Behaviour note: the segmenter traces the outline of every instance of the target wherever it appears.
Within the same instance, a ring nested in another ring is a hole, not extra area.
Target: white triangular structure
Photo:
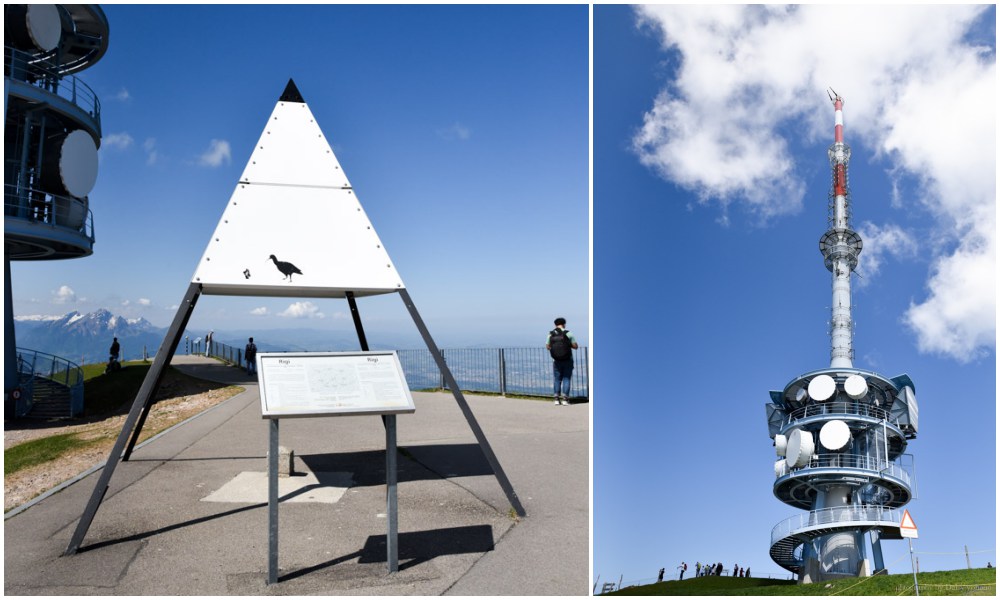
[[[216,295],[311,297],[344,297],[347,292],[360,296],[397,292],[405,286],[355,194],[337,159],[310,110],[291,81],[275,107],[195,271],[192,282],[202,286],[202,293]]]

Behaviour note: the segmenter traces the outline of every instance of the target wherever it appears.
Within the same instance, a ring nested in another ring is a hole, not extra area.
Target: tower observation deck
[[[108,48],[108,20],[98,5],[4,4],[5,37],[4,212],[5,224],[5,414],[25,412],[11,405],[30,406],[30,397],[23,397],[19,380],[12,303],[10,260],[47,260],[83,257],[92,254],[95,238],[89,195],[96,182],[101,130],[101,110],[99,98],[76,74],[98,62]]]
[[[850,150],[843,137],[843,99],[831,90],[829,94],[835,110],[835,140],[828,152],[833,180],[829,197],[829,228],[820,238],[819,249],[832,276],[831,339],[831,366],[797,376],[780,391],[770,391],[771,402],[765,405],[769,432],[779,459],[775,461],[773,495],[787,505],[805,511],[783,521],[772,528],[770,554],[776,563],[799,576],[799,581],[805,583],[844,577],[865,576],[885,569],[880,545],[882,539],[900,539],[901,508],[914,496],[912,461],[906,453],[908,442],[917,436],[918,411],[913,383],[906,374],[890,378],[853,367],[853,322],[851,312],[851,278],[863,247],[860,235],[851,229],[851,201],[848,174]]]

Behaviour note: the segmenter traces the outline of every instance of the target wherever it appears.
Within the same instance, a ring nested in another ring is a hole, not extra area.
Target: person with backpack
[[[554,320],[555,328],[550,332],[546,342],[546,346],[553,360],[554,384],[554,405],[569,405],[571,381],[574,364],[572,350],[578,348],[578,344],[570,331],[565,328],[566,320],[561,317]]]
[[[247,366],[247,374],[252,375],[256,374],[256,360],[257,348],[253,341],[253,337],[250,337],[245,349],[245,355]]]

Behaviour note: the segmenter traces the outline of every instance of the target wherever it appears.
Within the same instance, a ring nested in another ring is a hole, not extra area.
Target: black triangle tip
[[[282,95],[279,99],[279,101],[290,102],[305,103],[305,102],[295,84],[293,80],[290,78],[286,87]]]

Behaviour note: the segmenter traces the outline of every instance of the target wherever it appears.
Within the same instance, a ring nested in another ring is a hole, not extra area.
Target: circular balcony
[[[907,445],[906,436],[901,427],[890,419],[889,411],[865,402],[855,401],[833,401],[806,405],[790,412],[778,432],[786,435],[789,430],[795,428],[809,429],[811,424],[819,424],[834,419],[863,424],[869,427],[885,427],[888,440],[890,458],[894,458],[905,452]]]
[[[860,505],[851,505],[816,510],[798,514],[779,523],[772,529],[770,555],[775,562],[787,570],[797,573],[801,567],[801,560],[796,551],[802,544],[819,537],[845,531],[868,531],[879,528],[881,539],[900,539],[899,527],[902,517],[902,511],[882,506]]]
[[[896,463],[864,455],[838,454],[821,454],[813,456],[809,463],[803,466],[784,470],[776,479],[773,490],[774,496],[788,505],[806,510],[811,509],[817,493],[817,486],[828,485],[848,485],[858,487],[871,484],[885,492],[885,505],[891,508],[897,508],[909,502],[912,496],[911,487],[911,478],[908,472]]]
[[[95,239],[92,214],[85,199],[54,195],[35,189],[19,189],[12,185],[5,185],[4,191],[5,227],[5,256],[12,260],[37,260],[81,257],[91,255]]]
[[[64,69],[44,58],[5,46],[5,79],[10,96],[32,103],[47,105],[50,109],[73,124],[86,130],[98,144],[101,136],[101,107],[98,97],[88,85],[74,75],[66,75]]]

